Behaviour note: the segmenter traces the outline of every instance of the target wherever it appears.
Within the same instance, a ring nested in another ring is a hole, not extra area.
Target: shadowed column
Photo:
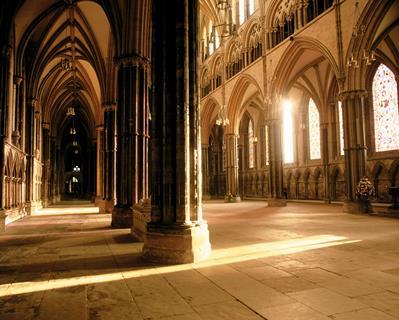
[[[144,256],[150,260],[169,263],[187,263],[202,259],[208,256],[210,252],[209,234],[206,222],[202,218],[202,196],[201,151],[199,123],[198,61],[198,41],[197,37],[199,6],[198,1],[178,0],[171,1],[155,0],[153,4],[153,52],[152,59],[153,81],[153,91],[151,133],[152,202],[151,221],[147,226],[143,250]]]

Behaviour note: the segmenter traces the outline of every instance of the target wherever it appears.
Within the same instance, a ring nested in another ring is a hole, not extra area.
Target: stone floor
[[[222,203],[211,202],[204,205],[204,213],[209,224],[213,253],[209,260],[194,265],[164,266],[148,265],[139,258],[142,244],[132,240],[129,229],[110,229],[110,216],[97,214],[95,208],[87,206],[64,208],[58,206],[8,225],[6,232],[0,236],[0,320],[25,319],[61,320],[100,319],[207,319],[332,320],[382,320],[399,319],[399,220],[395,219],[344,214],[338,205],[290,203],[285,208],[267,208],[263,202]]]

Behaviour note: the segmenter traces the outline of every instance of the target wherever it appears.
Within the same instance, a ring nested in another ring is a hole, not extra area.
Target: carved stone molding
[[[103,111],[106,112],[115,111],[116,109],[116,103],[106,103],[104,104],[103,105]]]
[[[47,122],[43,122],[42,125],[43,129],[51,130],[50,129],[50,123]]]
[[[366,98],[368,97],[368,93],[367,90],[361,89],[357,89],[359,90],[351,90],[340,92],[339,95],[340,99],[343,100],[359,98]]]
[[[13,81],[14,79],[14,84],[16,84],[18,86],[22,83],[23,79],[23,77],[15,75]]]
[[[125,66],[133,66],[138,67],[149,68],[151,64],[149,59],[146,58],[138,55],[125,55],[123,56],[117,57],[114,59],[115,63],[118,67]]]

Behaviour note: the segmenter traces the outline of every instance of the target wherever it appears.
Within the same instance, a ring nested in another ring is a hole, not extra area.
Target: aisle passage
[[[76,203],[72,206],[59,205],[9,225],[6,232],[0,236],[0,319],[61,319],[65,320],[98,319],[263,319],[275,320],[296,319],[380,320],[399,319],[399,220],[365,216],[343,214],[340,206],[313,204],[290,204],[283,208],[266,208],[263,202],[222,203],[210,202],[204,205],[204,213],[209,225],[213,250],[211,258],[201,263],[175,266],[150,265],[141,259],[140,252],[143,244],[131,238],[130,229],[110,229],[111,216],[96,213],[96,208],[84,203]]]

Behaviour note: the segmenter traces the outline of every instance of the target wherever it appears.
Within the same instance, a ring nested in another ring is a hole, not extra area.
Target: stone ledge
[[[116,228],[128,228],[132,227],[133,223],[133,212],[131,208],[129,207],[114,207],[112,211],[112,218],[111,227]]]
[[[153,262],[165,264],[175,264],[192,263],[206,259],[210,255],[211,247],[209,240],[209,233],[207,223],[203,222],[204,223],[188,226],[148,224],[147,227],[147,232],[144,238],[143,255],[146,260]]]
[[[142,199],[137,204],[133,206],[132,211],[133,209],[133,225],[131,231],[132,235],[141,241],[144,241],[145,234],[147,231],[147,225],[151,220],[151,209],[152,211],[151,203],[149,199]]]
[[[0,233],[5,231],[5,225],[6,215],[4,210],[1,210],[0,213]]]

